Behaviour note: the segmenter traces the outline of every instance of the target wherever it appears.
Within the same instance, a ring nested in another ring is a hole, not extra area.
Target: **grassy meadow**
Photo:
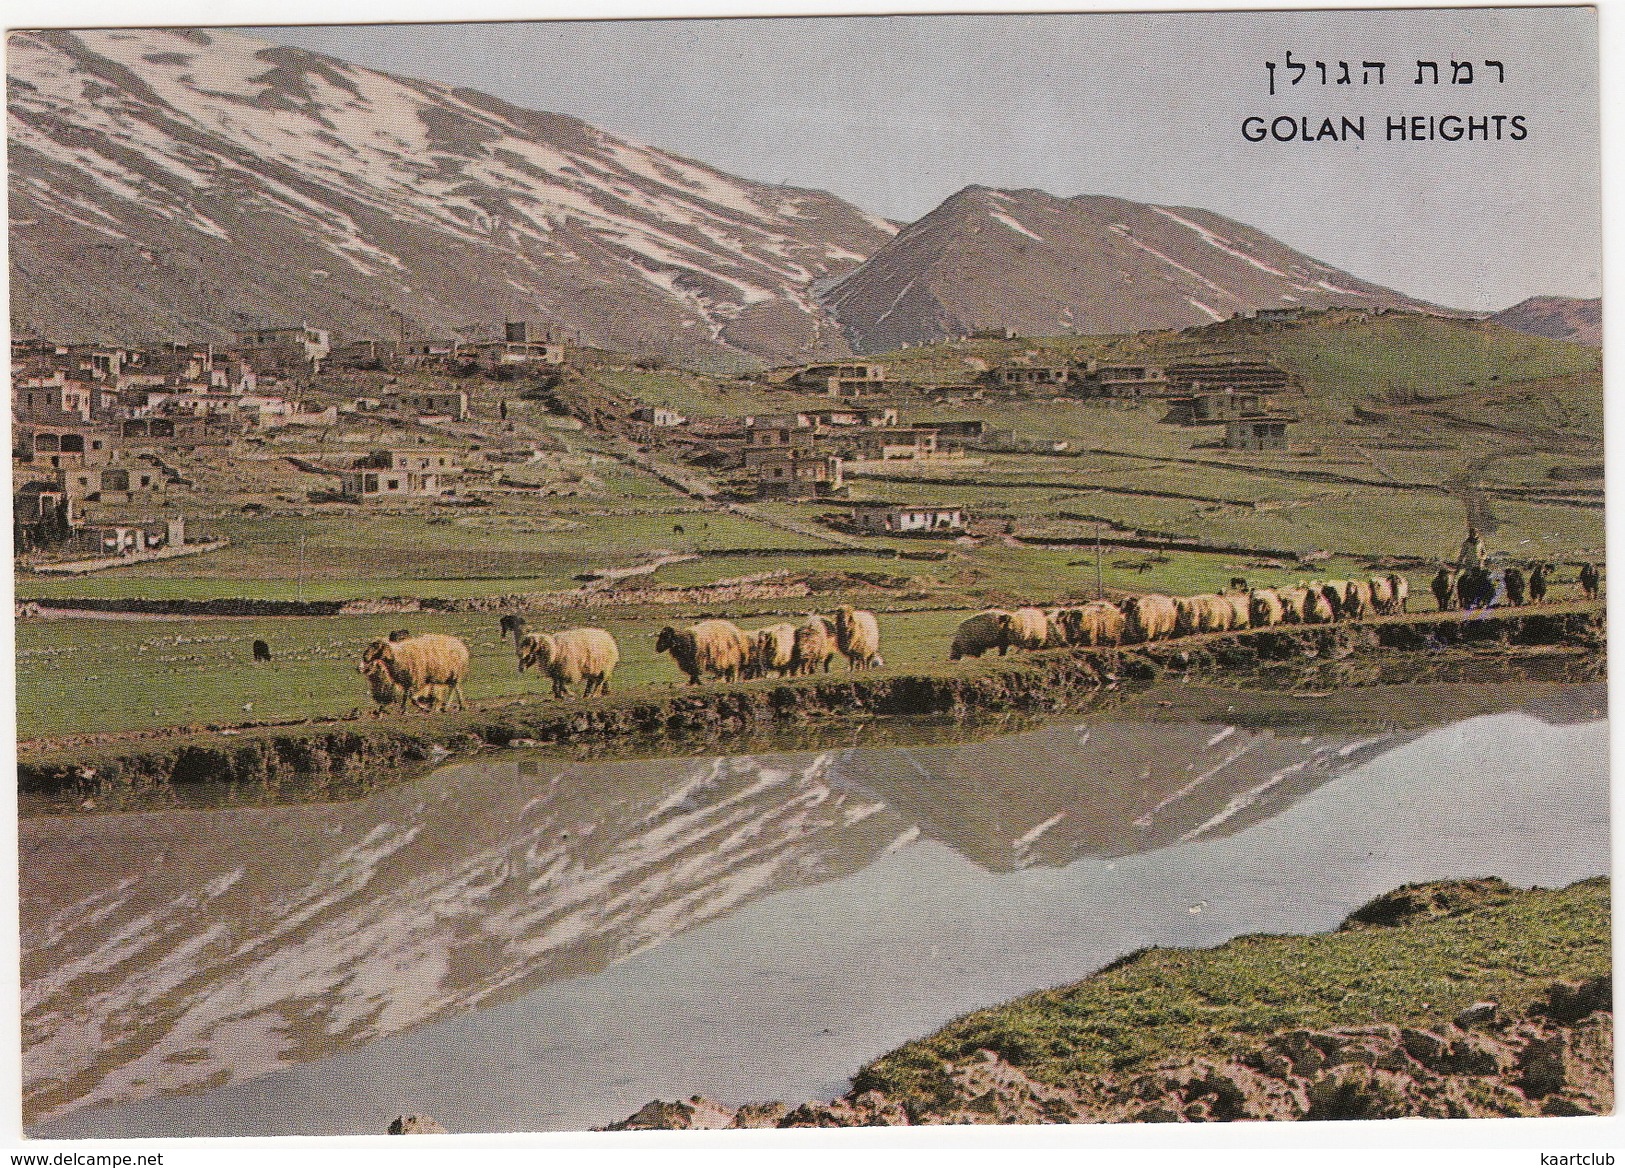
[[[1463,914],[1384,928],[1363,928],[1316,936],[1245,936],[1210,950],[1152,949],[1112,965],[1083,981],[970,1014],[929,1037],[907,1044],[860,1071],[854,1090],[880,1089],[898,1102],[926,1103],[950,1088],[946,1068],[990,1049],[1039,1080],[1061,1086],[1089,1074],[1134,1073],[1183,1056],[1218,1058],[1265,1038],[1288,1031],[1374,1024],[1427,1026],[1487,999],[1513,1015],[1542,995],[1553,980],[1595,977],[1610,972],[1609,895],[1605,877],[1554,890],[1512,891]]]

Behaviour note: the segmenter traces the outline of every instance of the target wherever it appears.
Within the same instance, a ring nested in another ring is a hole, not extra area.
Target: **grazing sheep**
[[[610,690],[609,679],[619,661],[619,650],[614,638],[605,630],[594,628],[576,628],[552,634],[528,633],[522,640],[519,652],[519,666],[521,673],[533,666],[551,678],[554,698],[568,697],[568,687],[579,681],[585,681],[583,696],[590,699],[596,692],[607,694]]]
[[[786,622],[772,625],[756,630],[752,634],[752,651],[749,669],[751,677],[765,676],[769,670],[782,677],[790,672],[794,662],[796,626]]]
[[[1308,591],[1305,587],[1282,587],[1275,590],[1282,607],[1282,624],[1305,624],[1304,607],[1308,597]]]
[[[376,706],[372,713],[372,717],[377,718],[382,717],[386,709],[402,699],[402,691],[390,677],[387,667],[379,660],[360,665],[359,670],[368,683],[370,695]]]
[[[1398,611],[1395,607],[1394,589],[1391,576],[1374,576],[1369,579],[1372,610],[1380,615],[1388,615]]]
[[[362,667],[382,661],[393,683],[402,690],[400,709],[404,712],[408,700],[417,701],[428,695],[433,703],[444,709],[450,701],[437,702],[429,687],[446,686],[450,698],[455,698],[459,708],[467,708],[461,684],[468,674],[469,652],[464,642],[455,637],[439,634],[428,634],[404,639],[381,639],[371,642],[363,654]]]
[[[849,605],[843,605],[835,612],[834,627],[837,648],[849,661],[849,669],[863,669],[871,667],[879,657],[880,635],[877,618],[873,612],[857,609]]]
[[[1521,607],[1525,604],[1526,596],[1525,592],[1526,580],[1522,570],[1515,566],[1510,566],[1503,571],[1503,583],[1507,596],[1509,605]]]
[[[1409,588],[1408,578],[1398,573],[1391,573],[1386,577],[1392,587],[1394,610],[1400,613],[1406,613],[1408,604]]]
[[[1579,580],[1585,599],[1594,600],[1599,596],[1601,575],[1595,564],[1588,562],[1583,565],[1579,574]]]
[[[1432,579],[1431,588],[1436,600],[1438,611],[1452,611],[1456,606],[1458,582],[1456,569],[1446,565],[1440,567]]]
[[[817,672],[821,666],[824,673],[829,672],[834,658],[839,653],[833,626],[828,619],[818,614],[809,614],[807,620],[796,628],[791,669],[792,674],[812,674]]]
[[[989,609],[968,618],[958,626],[950,647],[949,659],[956,662],[966,656],[979,658],[985,653],[996,648],[1001,656],[1005,655],[1012,641],[1012,613],[999,609]]]
[[[1066,627],[1068,644],[1080,646],[1114,646],[1122,643],[1125,630],[1125,621],[1121,610],[1114,604],[1104,601],[1092,601],[1080,607],[1065,610],[1064,622]]]
[[[1011,612],[1010,633],[1010,646],[1032,650],[1044,648],[1048,637],[1049,629],[1048,621],[1043,610],[1031,607],[1022,607]]]
[[[1280,596],[1276,589],[1256,589],[1249,594],[1249,622],[1252,627],[1257,628],[1278,626],[1284,622],[1284,607]]]
[[[1347,587],[1347,581],[1334,580],[1322,583],[1320,590],[1331,613],[1332,621],[1344,619]]]
[[[1074,628],[1078,609],[1070,607],[1058,607],[1045,610],[1047,630],[1045,648],[1057,648],[1076,644]]]
[[[1176,616],[1174,632],[1179,635],[1227,631],[1231,628],[1232,611],[1227,601],[1217,594],[1200,594],[1195,596],[1174,598]]]
[[[1544,603],[1548,588],[1548,575],[1555,570],[1555,565],[1542,561],[1535,564],[1531,570],[1529,580],[1529,595],[1531,603],[1538,605]]]
[[[252,657],[255,662],[270,662],[273,657],[268,643],[262,639],[255,639],[252,644]]]
[[[1125,619],[1125,640],[1129,642],[1148,642],[1172,635],[1177,621],[1177,612],[1173,599],[1161,594],[1141,594],[1126,598],[1120,605]]]
[[[1346,619],[1355,620],[1363,619],[1369,609],[1369,584],[1364,581],[1345,581],[1343,611]]]
[[[1230,629],[1247,629],[1250,625],[1250,593],[1246,591],[1234,592],[1227,591],[1220,596],[1230,608],[1231,612]]]
[[[1317,583],[1312,583],[1304,588],[1304,597],[1302,601],[1302,624],[1332,623],[1336,618],[1322,586]]]
[[[736,681],[747,666],[751,653],[751,637],[731,621],[709,618],[680,631],[670,626],[664,627],[657,636],[655,653],[669,652],[681,671],[689,677],[690,684],[699,685],[703,671],[723,678],[729,682]]]

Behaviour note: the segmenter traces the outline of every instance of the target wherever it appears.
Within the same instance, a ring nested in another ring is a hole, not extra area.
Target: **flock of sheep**
[[[1410,586],[1405,577],[1397,573],[1358,581],[1338,580],[1278,588],[1246,589],[1244,581],[1234,580],[1230,591],[1179,597],[1156,594],[1131,595],[1119,602],[1095,601],[1076,607],[991,609],[965,620],[957,630],[949,651],[950,660],[977,657],[996,649],[1002,655],[1011,648],[1036,649],[1075,646],[1112,646],[1146,642],[1176,636],[1293,624],[1315,624],[1406,611]]]
[[[951,661],[1014,649],[1117,646],[1186,635],[1278,626],[1320,624],[1407,612],[1410,584],[1402,574],[1392,573],[1363,580],[1316,581],[1295,586],[1251,589],[1239,578],[1225,592],[1176,597],[1152,593],[1058,608],[987,609],[967,619],[956,628],[948,653]],[[668,654],[693,686],[707,677],[728,681],[828,672],[838,656],[853,670],[882,666],[879,623],[874,613],[844,605],[831,617],[810,613],[801,624],[783,622],[748,631],[725,619],[705,619],[684,628],[664,626],[656,636],[655,653]],[[387,706],[413,704],[430,711],[463,705],[462,683],[468,674],[469,650],[459,638],[441,634],[413,635],[401,630],[368,644],[360,666],[380,715]],[[579,628],[550,633],[530,631],[523,616],[504,615],[499,628],[513,640],[520,673],[533,668],[550,678],[554,698],[564,698],[580,683],[585,697],[607,692],[621,654],[614,636],[600,628]],[[1457,572],[1448,566],[1437,573],[1431,584],[1439,609],[1489,607],[1498,597],[1496,583],[1482,567]],[[1511,605],[1543,601],[1550,564],[1534,566],[1527,581],[1520,569],[1505,568],[1499,581]],[[1580,575],[1587,596],[1596,596],[1599,574],[1590,564]]]
[[[881,667],[879,624],[874,613],[843,605],[832,618],[810,613],[802,624],[779,623],[748,632],[727,619],[707,619],[682,629],[667,626],[656,636],[656,653],[668,653],[693,685],[706,675],[728,681],[829,671],[836,656],[845,656],[850,669]],[[470,655],[462,639],[442,634],[412,635],[405,629],[368,644],[359,667],[376,705],[375,717],[394,704],[404,713],[410,704],[430,711],[465,706],[461,683],[467,679]],[[523,616],[504,615],[499,626],[503,634],[513,638],[520,673],[533,667],[550,678],[554,698],[565,698],[573,685],[584,683],[583,697],[610,692],[610,679],[620,659],[619,645],[606,629],[582,628],[546,633],[530,631]]]

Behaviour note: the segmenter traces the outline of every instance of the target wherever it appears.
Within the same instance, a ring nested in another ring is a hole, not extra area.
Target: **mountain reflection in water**
[[[1329,780],[1421,734],[1421,730],[1289,732],[1230,723],[1110,720],[1074,718],[984,742],[713,758],[570,763],[544,757],[457,765],[353,803],[26,819],[21,826],[24,1114],[31,1125],[84,1108],[220,1087],[344,1051],[452,1015],[494,1005],[563,979],[580,978],[767,896],[848,876],[921,839],[938,841],[989,873],[1123,856],[1227,835],[1278,813]]]

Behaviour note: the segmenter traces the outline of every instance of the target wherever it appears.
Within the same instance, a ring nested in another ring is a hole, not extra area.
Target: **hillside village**
[[[1115,430],[1136,430],[1119,454],[1138,455],[1140,445],[1180,447],[1186,455],[1277,468],[1327,470],[1326,429],[1387,423],[1377,392],[1342,418],[1259,340],[1310,329],[1331,335],[1367,327],[1387,310],[1264,310],[1214,327],[1085,343],[1068,337],[1026,341],[1000,329],[874,359],[782,367],[726,379],[667,369],[660,362],[568,345],[525,322],[504,322],[490,339],[333,342],[329,331],[307,324],[244,332],[236,345],[108,346],[19,337],[12,343],[15,524],[20,568],[47,574],[111,568],[224,548],[221,522],[233,517],[399,511],[420,516],[468,508],[525,509],[527,502],[592,495],[572,463],[609,460],[653,478],[669,493],[711,508],[767,502],[797,505],[776,515],[785,527],[802,517],[830,531],[860,536],[962,536],[1043,526],[1044,516],[987,505],[985,490],[999,475],[1027,471],[1066,477],[1085,452],[1104,455]],[[1400,479],[1372,451],[1393,462],[1406,443],[1349,440],[1363,460],[1347,478],[1379,484]],[[1555,466],[1527,491],[1574,500],[1584,476]],[[1145,543],[1146,531],[1108,519],[1110,543]],[[1201,542],[1203,525],[1170,532],[1163,521],[1160,538]],[[1436,329],[1484,329],[1478,323],[1434,321]]]
[[[877,355],[717,375],[559,339],[547,324],[503,320],[443,337],[347,340],[312,322],[243,332],[233,344],[104,345],[21,337],[13,349],[14,497],[24,735],[93,722],[111,728],[341,715],[356,708],[355,654],[389,628],[453,630],[473,647],[476,700],[510,700],[534,691],[486,613],[528,613],[539,625],[590,619],[615,633],[627,686],[676,685],[682,676],[653,647],[662,624],[695,617],[779,618],[851,602],[882,614],[892,669],[944,663],[953,628],[978,608],[1059,604],[1398,574],[1418,593],[1476,523],[1495,566],[1549,564],[1552,597],[1579,598],[1581,566],[1601,559],[1603,498],[1598,350],[1457,317],[1354,307],[1246,314],[1205,326],[1104,336],[1020,337],[1003,328]],[[196,633],[154,640],[137,622],[98,634],[125,647],[96,672],[122,680],[69,700],[58,665],[81,650],[52,629],[87,608],[187,614]],[[263,674],[240,669],[251,629],[275,661]]]

